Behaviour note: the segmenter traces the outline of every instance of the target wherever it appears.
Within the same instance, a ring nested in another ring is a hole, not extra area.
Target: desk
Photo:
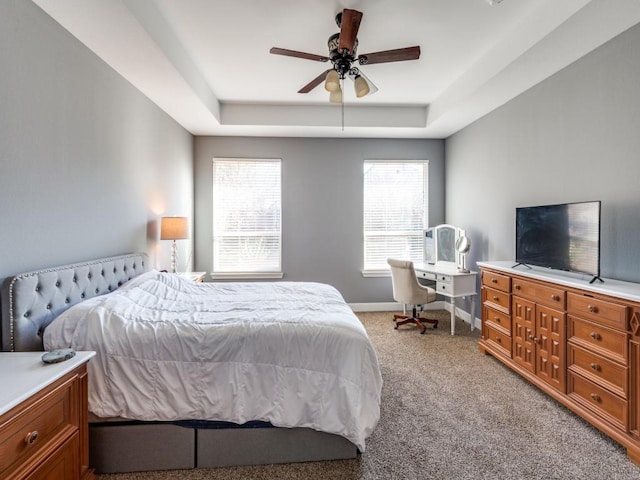
[[[470,323],[472,332],[474,329],[475,311],[476,281],[477,272],[472,271],[466,273],[458,272],[455,267],[442,267],[426,263],[414,263],[414,269],[418,278],[434,281],[436,282],[435,293],[449,298],[451,307],[451,335],[455,335],[455,298],[467,296],[471,296],[471,306],[470,311],[471,321]]]

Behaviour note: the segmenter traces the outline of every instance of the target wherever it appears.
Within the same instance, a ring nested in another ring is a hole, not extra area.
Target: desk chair
[[[418,306],[422,312],[422,306],[436,300],[436,291],[429,287],[421,285],[416,276],[412,262],[389,258],[387,261],[391,268],[393,291],[393,296],[394,300],[404,305],[408,304],[412,306],[412,316],[396,314],[394,313],[395,329],[404,324],[416,324],[421,331],[420,333],[424,334],[426,330],[425,323],[432,324],[436,329],[438,325],[438,320],[420,317],[417,313]]]

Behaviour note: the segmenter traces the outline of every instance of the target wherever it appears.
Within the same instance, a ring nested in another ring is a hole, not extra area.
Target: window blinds
[[[213,273],[246,273],[277,272],[281,271],[281,160],[246,159],[213,159]]]
[[[423,261],[422,231],[428,225],[428,161],[365,161],[364,166],[364,271],[389,270],[386,260],[390,257],[411,260],[415,262]]]

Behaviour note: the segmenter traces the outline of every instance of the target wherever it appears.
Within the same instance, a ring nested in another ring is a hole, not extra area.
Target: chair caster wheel
[[[439,327],[436,325],[434,325],[433,328],[436,329]]]
[[[394,326],[394,329],[397,330],[398,329],[398,325]]]
[[[420,334],[424,335],[426,333],[426,329],[425,329],[421,331]]]

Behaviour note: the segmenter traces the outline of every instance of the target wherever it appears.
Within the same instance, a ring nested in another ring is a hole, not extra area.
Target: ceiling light
[[[367,82],[361,75],[356,75],[354,81],[354,86],[355,92],[357,97],[360,98],[368,94],[371,91]]]
[[[340,77],[336,70],[330,70],[326,76],[325,85],[325,89],[330,92],[334,92],[340,89],[340,83],[339,85]]]
[[[338,89],[330,93],[329,99],[331,103],[335,103],[340,104],[342,103],[342,89],[341,89],[338,84]]]

